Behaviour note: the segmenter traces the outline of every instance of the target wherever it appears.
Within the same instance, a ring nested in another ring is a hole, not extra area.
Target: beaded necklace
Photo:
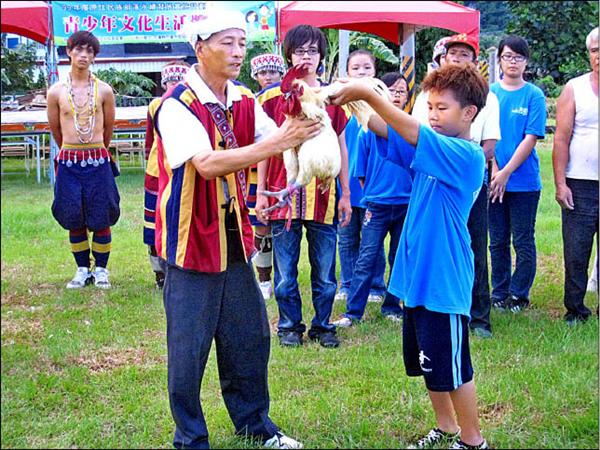
[[[74,124],[77,135],[80,142],[86,144],[92,141],[95,124],[97,107],[98,79],[89,72],[89,88],[87,97],[82,104],[77,104],[73,91],[71,75],[69,72],[67,82],[68,98],[74,120]]]

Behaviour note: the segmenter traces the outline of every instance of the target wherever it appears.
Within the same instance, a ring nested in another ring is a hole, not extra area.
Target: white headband
[[[187,66],[181,65],[172,65],[164,67],[161,71],[161,86],[166,90],[166,83],[171,82],[169,81],[174,81],[178,82],[184,79],[185,75],[189,69]]]
[[[199,12],[193,15],[193,21],[187,22],[182,30],[191,46],[194,50],[198,39],[205,40],[209,38],[212,34],[232,28],[239,29],[246,31],[246,23],[244,15],[241,12],[233,10],[213,9]]]

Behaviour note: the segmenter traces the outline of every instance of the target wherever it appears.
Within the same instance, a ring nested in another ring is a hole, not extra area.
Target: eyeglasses
[[[409,93],[408,92],[404,90],[400,90],[390,89],[389,90],[390,95],[395,96],[405,96]]]
[[[319,53],[319,52],[318,48],[311,47],[307,49],[301,48],[296,48],[293,52],[294,54],[298,56],[302,56],[306,53],[308,53],[308,55],[313,56]]]
[[[506,62],[510,62],[511,61],[520,63],[525,61],[526,59],[525,57],[521,55],[517,55],[503,54],[502,56],[501,54],[501,59]]]

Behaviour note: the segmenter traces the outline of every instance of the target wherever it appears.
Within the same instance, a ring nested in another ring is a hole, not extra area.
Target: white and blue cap
[[[246,32],[246,23],[244,15],[240,12],[236,10],[231,10],[212,8],[192,14],[190,20],[186,22],[182,30],[193,49],[199,39],[204,40],[208,39],[211,35],[225,30],[235,28]]]

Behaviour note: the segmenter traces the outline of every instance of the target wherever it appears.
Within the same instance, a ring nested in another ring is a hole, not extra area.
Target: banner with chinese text
[[[251,41],[273,41],[275,37],[275,1],[227,1],[223,2],[201,1],[182,2],[170,1],[149,1],[127,2],[101,1],[52,1],[54,31],[54,40],[56,46],[65,46],[69,36],[78,31],[88,31],[94,34],[102,44],[143,43],[182,42],[186,39],[180,34],[185,22],[198,20],[204,10],[217,2],[220,9],[235,9],[245,14],[247,39]]]

